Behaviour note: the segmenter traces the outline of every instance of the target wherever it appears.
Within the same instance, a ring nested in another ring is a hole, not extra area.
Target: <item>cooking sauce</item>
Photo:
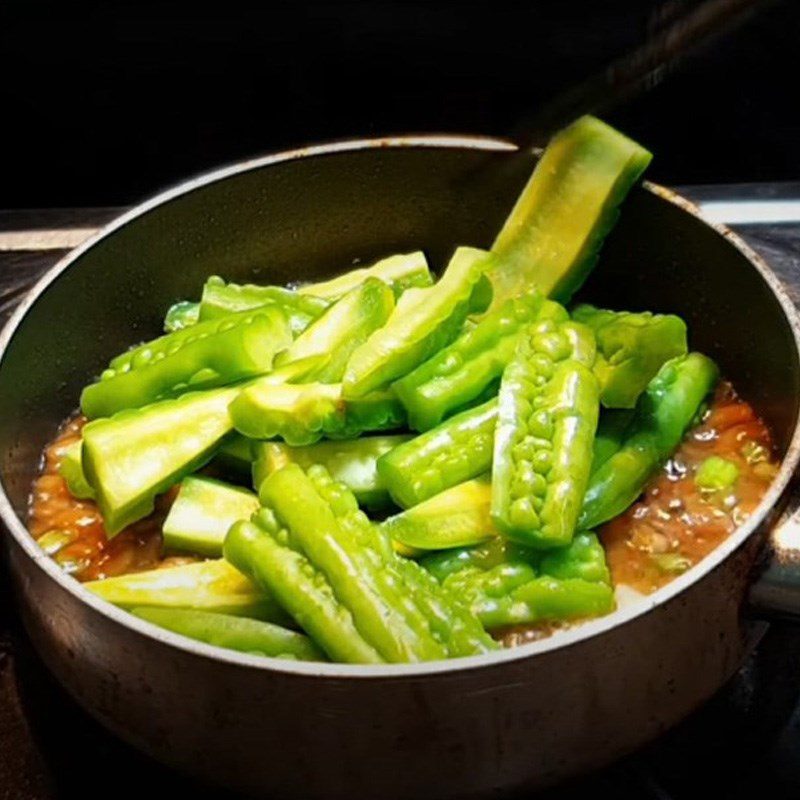
[[[41,474],[34,484],[30,502],[28,527],[31,533],[64,569],[84,581],[150,569],[160,565],[172,566],[185,561],[197,560],[192,558],[162,558],[161,526],[177,490],[159,497],[154,513],[123,530],[110,541],[107,537],[99,509],[94,501],[74,498],[68,491],[66,482],[59,473],[59,466],[68,447],[79,439],[86,418],[78,417],[65,422],[54,441],[45,448]]]
[[[624,584],[645,593],[652,592],[698,562],[748,518],[763,497],[779,467],[773,452],[769,431],[750,406],[739,398],[729,383],[723,382],[719,386],[702,422],[688,433],[679,449],[647,486],[641,498],[624,513],[606,524],[600,531],[614,585]],[[701,487],[696,481],[697,470],[712,455],[735,464],[739,474],[731,488],[719,490]]]

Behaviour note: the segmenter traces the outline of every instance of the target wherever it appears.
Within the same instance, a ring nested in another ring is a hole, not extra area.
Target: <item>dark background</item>
[[[54,9],[31,0],[0,2],[0,208],[127,204],[190,174],[251,155],[323,139],[414,131],[507,133],[519,119],[569,83],[595,71],[633,45],[668,17],[692,5],[692,0],[550,0],[474,2],[393,1],[272,3],[255,14],[221,3],[207,16],[197,4],[191,14],[170,4],[67,3]],[[657,153],[650,176],[669,184],[799,178],[800,106],[796,84],[800,73],[800,2],[782,0],[728,38],[706,49],[664,84],[607,117]]]

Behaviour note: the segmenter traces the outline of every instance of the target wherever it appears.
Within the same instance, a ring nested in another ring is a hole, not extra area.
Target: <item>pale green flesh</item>
[[[388,285],[374,277],[368,279],[337,301],[317,320],[310,325],[275,361],[278,366],[306,358],[324,355],[328,357],[324,366],[315,373],[315,379],[324,383],[332,383],[341,380],[347,362],[353,351],[367,340],[371,333],[385,324],[394,307],[394,295]]]
[[[189,476],[184,481],[163,525],[164,546],[168,549],[183,550],[209,556],[221,556],[225,535],[232,524],[241,519],[248,519],[259,507],[258,499],[252,492],[210,478]]]
[[[70,445],[64,453],[59,468],[59,472],[66,482],[69,491],[73,497],[80,499],[95,499],[95,492],[86,479],[82,465],[82,453],[83,441],[79,440]]]
[[[604,238],[618,217],[617,207],[649,163],[652,155],[636,143],[594,117],[583,117],[555,136],[548,146],[492,246],[492,251],[497,260],[487,273],[494,286],[493,306],[534,286],[546,295],[565,302],[578,289],[594,264]]]
[[[342,380],[344,398],[360,397],[406,374],[433,354],[456,338],[468,313],[472,309],[473,295],[482,293],[480,285],[482,272],[490,257],[486,252],[475,248],[458,247],[441,278],[434,286],[407,290],[402,296],[386,324],[370,336],[368,340],[354,351],[348,362]]]
[[[445,549],[477,544],[497,535],[497,530],[492,522],[490,514],[491,498],[491,477],[487,474],[480,477],[457,485],[383,522],[382,527],[391,538],[408,547],[429,550]]]
[[[353,270],[328,281],[314,283],[301,286],[297,291],[301,294],[306,294],[329,300],[336,300],[371,277],[377,278],[392,286],[397,297],[408,288],[429,286],[434,282],[424,254],[421,250],[409,253],[390,256],[377,262],[369,267]]]
[[[234,427],[227,408],[240,391],[234,388],[187,394],[176,400],[163,401],[141,409],[121,412],[110,419],[98,420],[84,427],[83,466],[86,478],[95,491],[108,534],[112,536],[129,524],[148,515],[153,510],[155,496],[165,491],[182,477],[203,465],[213,453],[215,447]],[[192,418],[193,425],[187,425],[187,418]]]
[[[92,581],[85,584],[86,588],[112,604],[125,608],[145,605],[169,608],[191,608],[247,616],[274,621],[283,620],[285,616],[265,593],[224,559],[219,559],[174,567],[157,569]]]

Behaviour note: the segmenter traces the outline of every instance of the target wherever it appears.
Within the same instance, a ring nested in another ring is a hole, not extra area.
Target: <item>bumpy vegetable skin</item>
[[[282,601],[294,618],[332,658],[358,663],[431,660],[487,652],[497,647],[471,612],[421,568],[396,554],[387,535],[360,511],[354,495],[318,464],[305,472],[293,463],[266,478],[261,485],[261,500],[267,504],[249,523],[235,523],[225,541],[225,556]]]
[[[273,595],[301,628],[307,632],[332,660],[347,663],[375,664],[385,662],[379,653],[361,636],[354,623],[352,614],[339,600],[325,577],[297,547],[291,545],[287,531],[278,522],[271,510],[263,509],[249,522],[237,522],[231,527],[224,544],[224,556],[264,591]]]
[[[454,486],[480,475],[490,469],[497,414],[497,399],[451,417],[437,427],[398,446],[378,459],[377,468],[395,502],[403,508],[410,508]]]
[[[324,312],[329,305],[327,300],[280,287],[227,283],[219,276],[210,276],[204,285],[198,318],[202,321],[226,316],[232,313],[275,306],[281,309],[285,314],[292,332],[296,337]]]
[[[454,658],[483,654],[498,649],[498,645],[494,641],[487,633],[480,621],[472,612],[462,598],[437,583],[435,578],[414,561],[401,557],[398,561],[403,580],[412,593],[420,609],[426,618],[430,629],[445,646],[449,657]]]
[[[122,411],[110,418],[97,420],[86,425],[83,430],[82,466],[88,482],[95,492],[108,534],[112,536],[129,524],[148,515],[153,510],[155,497],[207,462],[224,436],[232,430],[233,424],[227,408],[240,390],[228,388],[186,394],[177,399],[165,400],[143,408]]]
[[[407,435],[399,434],[387,436],[372,436],[349,440],[321,442],[303,447],[294,447],[281,442],[262,442],[254,444],[255,459],[253,463],[253,485],[257,490],[264,479],[274,472],[290,463],[295,463],[305,470],[316,464],[322,465],[336,481],[340,482],[353,492],[359,503],[371,509],[381,509],[390,504],[390,498],[384,482],[377,470],[377,459],[411,438]]]
[[[352,270],[328,281],[318,282],[302,286],[297,290],[301,294],[307,294],[333,302],[371,278],[378,279],[391,286],[396,297],[400,296],[406,289],[427,287],[433,285],[433,277],[429,269],[424,253],[419,250],[406,254],[398,254],[382,259],[369,267]]]
[[[575,535],[569,546],[539,553],[538,568],[540,574],[558,579],[579,579],[594,583],[601,583],[611,586],[611,577],[603,547],[596,535],[592,532],[584,531]]]
[[[328,355],[325,365],[313,376],[319,383],[333,383],[341,380],[347,361],[354,350],[366,341],[372,332],[381,327],[389,317],[394,307],[394,295],[389,286],[376,278],[369,278],[332,305],[314,322],[285,350],[276,359],[277,366],[304,358],[322,355]]]
[[[523,293],[533,286],[548,296],[565,303],[580,286],[596,262],[603,240],[617,220],[619,205],[651,160],[651,154],[632,140],[595,118],[586,115],[556,134],[548,145],[492,246],[496,260],[488,272],[495,291],[494,305]]]
[[[250,617],[284,624],[287,618],[285,614],[268,593],[259,588],[226,560],[218,559],[173,567],[156,569],[88,582],[85,587],[108,602],[126,609],[144,605],[168,608],[187,608]]]
[[[445,658],[448,652],[445,642],[438,640],[431,629],[427,617],[419,605],[419,592],[411,585],[407,585],[401,565],[393,550],[390,540],[381,529],[373,524],[359,508],[354,495],[342,484],[336,482],[324,468],[318,465],[308,469],[306,475],[320,497],[329,507],[342,531],[353,538],[354,545],[361,549],[361,556],[374,567],[375,588],[389,605],[398,612],[407,626],[416,636],[415,645],[419,660],[433,660]]]
[[[497,536],[498,532],[490,516],[491,496],[491,479],[489,474],[454,486],[401,513],[387,518],[380,526],[393,539],[409,547],[424,550],[437,550],[476,544],[490,538]]]
[[[217,322],[211,330],[195,328],[179,332],[186,335],[176,344],[156,341],[151,348],[146,347],[117,369],[111,367],[102,373],[101,380],[86,387],[81,394],[81,409],[88,418],[106,417],[127,408],[136,408],[190,391],[230,384],[271,371],[274,355],[292,342],[291,335],[283,313],[276,307],[250,314],[233,315]]]
[[[221,557],[224,538],[232,524],[241,519],[249,519],[259,508],[258,498],[250,491],[210,478],[198,476],[189,476],[183,480],[177,496],[163,524],[164,546],[169,549],[183,550],[213,557]]]
[[[187,345],[214,335],[224,330],[252,321],[257,316],[263,315],[265,309],[255,309],[229,314],[223,326],[221,318],[212,319],[200,322],[193,326],[183,328],[135,346],[115,356],[108,364],[109,371],[119,374],[137,370],[178,352]],[[267,317],[276,320],[287,320],[278,307],[270,309]],[[283,341],[287,341],[284,330],[279,332]]]
[[[460,247],[456,251],[439,281],[431,287],[410,289],[402,295],[386,324],[371,335],[367,341],[355,350],[348,361],[342,381],[344,397],[357,398],[382,387],[406,374],[456,338],[468,314],[472,311],[484,310],[492,293],[483,275],[489,255],[483,251],[472,248]]]
[[[593,583],[579,579],[568,579],[560,580],[546,576],[541,576],[521,583],[507,592],[495,596],[486,589],[486,584],[500,577],[502,587],[503,568],[498,568],[496,573],[470,580],[470,576],[458,576],[447,582],[448,588],[463,595],[468,601],[473,612],[487,629],[491,630],[511,625],[530,624],[547,621],[565,621],[606,615],[615,609],[614,591],[604,583]]]
[[[237,432],[254,439],[269,439],[279,436],[287,443],[294,446],[310,445],[322,438],[352,438],[363,432],[385,430],[399,427],[405,422],[405,411],[395,396],[389,392],[374,392],[362,398],[346,401],[342,397],[341,384],[310,383],[294,385],[274,385],[267,376],[242,390],[231,406],[231,415]]]
[[[699,353],[690,353],[685,356],[670,360],[659,371],[640,398],[633,418],[627,429],[620,449],[593,473],[585,494],[579,523],[582,528],[592,528],[623,512],[639,495],[648,478],[679,444],[703,400],[716,384],[718,377],[717,367],[711,360]]]
[[[684,321],[675,315],[653,314],[649,312],[619,312],[599,309],[585,303],[572,311],[573,319],[592,328],[597,344],[597,357],[593,368],[600,385],[602,404],[607,408],[630,409],[634,407],[639,396],[660,368],[667,360],[687,353],[687,331]]]
[[[594,337],[589,329],[577,323],[547,320],[532,324],[520,339],[515,357],[504,372],[500,390],[492,472],[492,518],[499,529],[507,536],[527,545],[538,547],[564,546],[570,542],[574,533],[591,467],[592,447],[599,411],[599,387],[591,368],[594,358]]]
[[[195,640],[227,649],[266,656],[311,661],[326,660],[323,654],[309,638],[303,634],[268,622],[224,614],[196,610],[141,606],[131,609],[132,614],[156,625]]]
[[[497,647],[467,607],[441,587],[423,570],[412,561],[397,556],[389,537],[380,527],[372,524],[358,508],[355,498],[344,486],[335,482],[323,468],[316,466],[309,469],[307,474],[315,488],[331,509],[339,524],[347,529],[375,566],[381,592],[396,606],[419,637],[421,655],[425,660],[444,657],[457,657],[487,652]]]
[[[503,370],[513,356],[519,332],[538,317],[544,301],[543,297],[534,290],[521,297],[510,299],[482,318],[477,325],[465,331],[453,342],[392,385],[394,390],[408,411],[409,424],[414,430],[425,431],[434,427],[456,409],[475,399],[494,381],[499,380]],[[563,308],[549,302],[550,307],[557,307],[566,318]]]
[[[525,564],[535,569],[536,573],[556,578],[579,578],[593,582],[602,582],[610,585],[611,581],[603,547],[594,532],[578,532],[569,545],[544,551],[533,549],[501,537],[495,537],[475,546],[466,546],[443,550],[422,556],[420,562],[440,583],[451,575],[464,570],[479,570],[485,572],[504,564]]]
[[[584,532],[576,535],[570,545],[543,553],[499,539],[492,540],[476,547],[445,551],[429,556],[422,561],[423,566],[439,579],[448,590],[466,599],[472,611],[489,630],[511,625],[534,623],[544,621],[562,621],[605,614],[614,609],[614,597],[603,549],[595,534]]]
[[[393,662],[420,661],[424,656],[424,643],[405,619],[401,609],[391,603],[381,589],[380,570],[359,545],[351,529],[339,524],[330,507],[319,494],[311,479],[296,465],[288,465],[266,479],[261,485],[259,493],[262,502],[272,508],[279,520],[285,523],[291,535],[308,557],[326,576],[336,595],[350,609],[357,628],[363,637],[372,644],[384,659]]]

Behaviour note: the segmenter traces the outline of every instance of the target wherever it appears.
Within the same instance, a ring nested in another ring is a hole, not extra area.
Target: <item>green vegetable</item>
[[[388,392],[375,392],[358,400],[343,401],[341,384],[310,383],[295,385],[274,385],[266,375],[243,390],[232,404],[230,410],[236,429],[245,436],[256,439],[268,439],[279,436],[289,444],[297,446],[312,444],[322,438],[352,438],[363,432],[395,428],[401,426],[405,419],[405,411],[395,396]]]
[[[379,528],[371,523],[359,509],[354,496],[341,484],[334,481],[322,467],[316,466],[308,470],[307,479],[335,517],[341,534],[356,550],[347,547],[347,553],[357,553],[358,559],[352,563],[360,565],[352,577],[357,580],[369,582],[388,605],[396,611],[416,637],[417,657],[428,660],[447,656],[456,657],[486,652],[496,647],[477,620],[461,602],[438,585],[435,579],[411,561],[396,555],[388,536]]]
[[[535,566],[540,561],[540,553],[501,537],[495,537],[475,546],[458,547],[424,555],[419,563],[440,582],[444,582],[448,576],[467,569],[476,569],[487,571],[501,564],[519,562]],[[582,535],[578,533],[572,543]]]
[[[68,490],[73,497],[80,499],[94,499],[95,492],[86,480],[82,465],[82,441],[78,440],[64,450],[59,468],[59,472],[66,482]]]
[[[702,462],[695,474],[695,484],[703,489],[713,491],[730,489],[734,486],[739,476],[739,469],[735,463],[731,461],[718,456],[711,456]]]
[[[634,411],[630,409],[601,409],[594,441],[591,470],[592,474],[615,453],[620,449],[628,426],[633,418]]]
[[[274,355],[292,341],[283,312],[276,308],[270,308],[263,311],[231,316],[213,323],[211,329],[200,325],[169,335],[137,349],[136,355],[121,362],[118,368],[111,367],[103,372],[100,381],[85,387],[81,395],[81,409],[88,418],[109,416],[126,408],[136,408],[193,390],[211,388],[232,383],[271,371]]]
[[[225,557],[264,590],[269,592],[332,660],[348,663],[383,663],[383,658],[361,635],[355,626],[352,615],[337,597],[323,573],[313,565],[305,555],[290,544],[287,531],[279,525],[273,513],[268,509],[263,509],[249,522],[237,522],[231,527],[224,544]]]
[[[195,302],[187,301],[181,301],[174,304],[168,309],[164,322],[164,330],[168,333],[186,328],[197,324],[199,320],[200,304]]]
[[[543,575],[560,579],[581,579],[590,582],[611,585],[611,576],[606,561],[604,550],[595,533],[583,531],[575,535],[570,545],[541,553],[538,563],[538,570]]]
[[[484,473],[491,467],[494,436],[497,414],[497,399],[452,417],[437,427],[398,446],[378,459],[377,469],[395,502],[403,508],[409,508],[447,489]]]
[[[285,314],[292,332],[296,336],[307,328],[309,324],[320,316],[329,305],[328,301],[318,297],[275,286],[240,285],[226,282],[220,276],[210,276],[204,285],[198,318],[202,321],[226,316],[232,313],[274,306],[280,308]]]
[[[275,361],[279,365],[317,355],[329,355],[326,365],[314,377],[318,382],[329,383],[341,380],[346,364],[354,350],[366,341],[373,332],[385,324],[395,305],[394,295],[389,286],[376,278],[369,278],[333,304],[296,339]]]
[[[493,538],[475,546],[459,547],[425,555],[419,562],[441,582],[451,575],[467,569],[477,569],[485,572],[504,564],[524,564],[535,569],[537,573],[557,578],[579,578],[593,582],[602,582],[610,584],[610,573],[606,564],[605,553],[595,533],[583,531],[576,534],[569,545],[545,551],[532,549],[500,537]]]
[[[288,384],[300,384],[312,380],[315,375],[324,368],[329,359],[329,355],[317,355],[297,360],[277,368],[268,374],[263,376],[252,382],[252,385],[267,386],[274,386]]]
[[[287,617],[273,599],[224,559],[218,559],[166,568],[161,568],[92,581],[84,584],[85,588],[114,605],[127,609],[145,605],[169,608],[188,608],[236,615],[283,623]]]
[[[483,584],[496,576],[492,575],[474,582],[469,580],[469,576],[457,576],[446,584],[451,591],[458,592],[467,599],[473,612],[488,630],[510,625],[529,624],[545,621],[563,621],[600,616],[610,613],[615,607],[614,593],[611,587],[602,583],[593,583],[579,579],[559,579],[543,576],[522,583],[506,594],[493,595],[485,591]]]
[[[551,547],[568,544],[573,536],[590,472],[593,440],[599,412],[599,387],[591,368],[594,358],[594,340],[591,331],[578,323],[547,320],[533,324],[520,339],[515,357],[504,372],[500,390],[492,472],[492,518],[499,529],[508,537],[533,547]]]
[[[621,448],[592,474],[584,499],[579,524],[583,528],[592,528],[621,513],[637,498],[649,477],[679,444],[701,403],[717,382],[718,372],[716,365],[708,358],[697,352],[667,361],[639,399],[634,416],[627,429]]]
[[[142,606],[133,608],[130,613],[158,626],[193,639],[228,649],[267,656],[312,661],[326,660],[324,656],[307,636],[271,623],[229,615],[203,611]]]
[[[116,373],[126,373],[150,365],[154,362],[175,354],[185,346],[229,328],[248,323],[256,316],[262,316],[263,308],[229,315],[229,319],[223,327],[221,319],[208,320],[193,326],[177,330],[150,341],[137,345],[118,355],[109,362],[108,369]],[[266,316],[271,319],[285,320],[279,308],[273,308]],[[281,331],[282,338],[286,341],[285,332]]]
[[[450,592],[466,599],[474,613],[488,629],[492,629],[515,624],[529,624],[542,621],[559,621],[605,614],[614,609],[614,597],[602,547],[594,534],[585,532],[576,535],[570,545],[543,554],[499,539],[492,540],[476,547],[446,551],[423,558],[422,565],[436,576]]]
[[[164,547],[171,549],[185,550],[204,555],[217,557],[221,555],[224,538],[232,524],[241,519],[249,519],[259,508],[258,498],[251,492],[213,479],[197,476],[188,476],[182,483],[177,496],[163,524]]]
[[[654,314],[647,312],[634,313],[603,310],[585,304],[577,307],[572,314],[573,319],[591,328],[595,334],[597,345],[597,357],[593,368],[600,385],[602,404],[608,408],[633,408],[638,397],[663,364],[669,359],[688,353],[686,324],[678,316]]]
[[[82,464],[88,482],[94,490],[109,536],[113,536],[129,524],[148,515],[153,510],[155,497],[207,462],[222,439],[233,428],[228,407],[239,391],[234,387],[186,394],[177,399],[165,400],[143,408],[122,411],[110,418],[97,420],[86,425],[83,430]]]
[[[496,260],[487,273],[494,286],[494,307],[511,297],[520,296],[534,286],[545,295],[566,302],[580,286],[596,262],[603,240],[616,221],[619,205],[651,160],[651,154],[631,140],[596,118],[585,116],[556,134],[550,142],[492,246]]]
[[[484,316],[477,325],[464,332],[451,344],[393,384],[393,388],[408,412],[410,425],[414,430],[425,431],[435,426],[456,409],[480,396],[482,392],[500,378],[503,370],[513,356],[518,335],[530,323],[539,317],[544,300],[535,290],[526,295],[508,300],[493,311]],[[550,314],[568,316],[560,305],[547,301],[547,310]]]
[[[371,509],[385,508],[390,502],[387,489],[377,470],[377,458],[410,439],[407,435],[365,437],[353,440],[321,442],[303,447],[295,447],[279,442],[266,442],[254,444],[255,460],[253,464],[253,484],[256,490],[267,476],[290,463],[295,463],[305,470],[317,463],[329,471],[334,479],[348,487],[355,495],[359,503]]]
[[[347,488],[332,479],[329,473],[321,466],[313,466],[307,472],[307,477],[320,497],[329,507],[342,531],[353,538],[355,545],[360,548],[365,559],[374,569],[376,587],[385,601],[398,611],[404,621],[417,637],[417,647],[419,660],[433,660],[445,658],[449,651],[449,639],[438,639],[430,627],[428,616],[419,605],[421,587],[415,585],[413,580],[409,583],[400,561],[394,553],[390,539],[361,512],[354,496]]]
[[[269,439],[279,435],[291,444],[300,445],[311,443],[319,439],[329,430],[343,424],[345,414],[340,385],[315,383],[295,385],[278,385],[256,382],[241,392],[231,407],[231,415],[237,431],[250,438]]]
[[[380,569],[359,544],[351,529],[339,524],[330,507],[320,495],[311,479],[297,465],[291,464],[268,477],[261,485],[259,493],[262,502],[272,508],[279,520],[286,525],[292,538],[316,567],[324,573],[336,595],[351,612],[357,629],[366,640],[371,643],[384,659],[393,662],[419,661],[423,658],[426,644],[405,618],[402,608],[390,602],[381,590],[382,577]]]
[[[404,558],[397,558],[404,584],[413,592],[416,603],[428,621],[429,627],[439,641],[445,645],[449,657],[454,658],[485,653],[497,649],[497,645],[486,632],[481,623],[459,596],[452,593],[445,587],[439,585],[434,577],[414,561]]]
[[[382,259],[370,267],[353,270],[330,280],[301,286],[298,290],[299,294],[308,294],[330,301],[335,301],[370,278],[376,278],[391,286],[397,298],[407,289],[428,287],[434,282],[424,254],[420,250],[407,254],[395,255]]]
[[[483,251],[472,248],[460,247],[456,251],[441,278],[433,287],[408,289],[401,297],[385,326],[374,332],[367,341],[355,350],[348,361],[342,381],[345,398],[358,398],[406,374],[457,337],[468,313],[485,309],[489,299],[488,286],[483,276],[489,256]]]
[[[397,515],[390,517],[382,523],[381,527],[391,538],[407,546],[424,550],[436,550],[475,544],[498,535],[490,516],[491,494],[490,476],[485,475],[450,488]]]

